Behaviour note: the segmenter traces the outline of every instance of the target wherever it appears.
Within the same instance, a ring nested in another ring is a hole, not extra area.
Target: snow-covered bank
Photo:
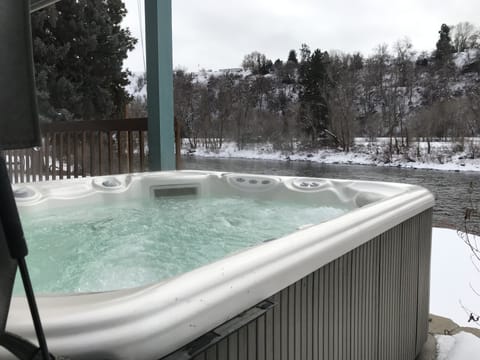
[[[470,333],[462,332],[452,336],[440,335],[436,335],[437,347],[437,356],[436,360],[471,360],[479,358],[480,350],[480,339]]]
[[[478,146],[479,140],[474,139],[469,142],[468,150],[454,152],[455,143],[447,142],[434,142],[430,143],[431,150],[429,155],[427,149],[428,145],[423,142],[418,143],[407,154],[393,155],[388,156],[385,152],[385,139],[380,139],[374,143],[370,143],[364,139],[357,139],[355,147],[349,153],[331,149],[323,149],[306,151],[296,150],[290,152],[277,150],[270,144],[251,144],[240,150],[234,142],[225,142],[220,149],[210,150],[200,146],[193,150],[185,146],[183,152],[192,156],[225,158],[235,158],[269,160],[290,161],[308,161],[327,164],[344,164],[397,167],[420,169],[428,169],[448,171],[480,171],[480,158],[473,158],[472,151]]]
[[[432,254],[430,300],[430,312],[451,319],[460,326],[467,327],[480,328],[480,323],[474,321],[468,322],[471,313],[477,314],[480,310],[480,297],[474,290],[480,291],[480,274],[471,258],[471,251],[454,230],[439,228],[433,228],[432,241]],[[479,338],[458,328],[454,325],[447,325],[447,329],[440,329],[440,332],[454,333],[454,335],[436,335],[437,347],[437,360],[470,360],[479,358],[480,350],[480,342]],[[455,333],[459,330],[463,332]]]
[[[476,267],[480,265],[479,263],[472,259],[472,254],[469,248],[458,235],[455,230],[439,228],[433,228],[430,299],[430,312],[436,314],[449,318],[461,326],[480,327],[480,322],[468,322],[470,313],[480,313],[480,296],[476,293],[480,293],[480,274]]]

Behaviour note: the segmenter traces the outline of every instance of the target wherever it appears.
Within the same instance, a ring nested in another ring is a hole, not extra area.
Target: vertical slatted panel
[[[313,360],[313,274],[310,274],[306,280],[306,317],[306,331],[305,335],[306,343],[306,360]]]
[[[380,272],[379,268],[380,256],[379,246],[380,240],[378,237],[368,243],[370,247],[370,261],[368,262],[369,268],[368,275],[370,287],[370,293],[368,305],[369,307],[368,324],[370,341],[369,342],[369,353],[372,360],[381,360],[378,355],[378,326],[377,328],[378,321],[379,295],[379,283]]]
[[[378,323],[379,333],[379,359],[390,359],[395,360],[400,359],[399,346],[396,346],[399,338],[400,312],[399,300],[401,291],[399,278],[400,274],[401,258],[401,242],[397,241],[399,229],[397,226],[395,229],[383,235],[380,244],[380,274],[379,319]]]
[[[40,180],[44,180],[49,178],[50,174],[49,167],[49,163],[50,151],[46,150],[50,148],[50,134],[46,133],[44,137],[42,143],[42,176]]]
[[[266,336],[265,337],[266,333],[265,323],[266,317],[267,316],[263,315],[257,319],[256,322],[256,350],[257,348],[256,359],[259,360],[265,360],[266,354],[265,356],[266,351],[265,349],[267,341]]]
[[[359,335],[360,337],[360,331],[359,327],[360,321],[359,316],[360,318],[359,304],[360,298],[358,295],[361,287],[360,286],[359,255],[360,255],[358,250],[351,252],[352,279],[351,290],[351,302],[350,306],[352,319],[351,332],[351,351],[352,359],[355,359],[360,354],[360,350],[359,346],[360,342]]]
[[[128,165],[128,172],[131,173],[133,172],[133,165],[134,161],[133,154],[133,135],[132,131],[128,131],[127,134],[128,143],[127,141],[128,155],[128,161],[127,159]]]
[[[98,173],[99,175],[103,175],[103,163],[102,165],[103,157],[103,133],[102,131],[98,131],[97,133],[98,141]]]
[[[432,211],[430,210],[423,214],[420,219],[420,223],[418,231],[419,235],[419,249],[418,253],[419,271],[418,296],[418,312],[417,335],[416,352],[418,355],[427,339],[428,326],[429,308],[430,271],[431,243],[432,230],[430,225],[432,221]]]
[[[69,132],[67,132],[66,134],[65,132],[66,142],[66,149],[65,153],[66,167],[66,175],[68,179],[70,179],[72,174],[71,173],[71,148],[71,135],[73,135]]]
[[[59,151],[58,155],[59,171],[59,175],[60,179],[63,179],[64,175],[64,164],[63,160],[64,152],[64,133],[59,133]]]
[[[30,182],[31,180],[32,170],[31,165],[32,167],[31,158],[31,149],[26,149],[24,150],[25,158],[25,176],[23,181],[26,182]]]
[[[19,170],[18,182],[24,182],[24,178],[25,172],[24,174],[25,168],[25,159],[24,152],[25,151],[22,150],[18,151],[18,157],[17,155]]]
[[[299,342],[300,350],[300,359],[306,359],[307,353],[307,276],[300,281],[301,285],[300,294],[300,303],[297,307],[299,306],[301,311],[300,320],[300,344]]]
[[[242,327],[194,359],[251,360],[255,359],[296,360],[314,359],[329,360],[414,360],[426,339],[428,324],[428,295],[431,240],[431,209],[399,225],[339,258],[277,293],[269,299],[277,304],[251,323]]]
[[[402,273],[405,283],[404,289],[407,296],[406,299],[405,307],[403,311],[405,315],[405,330],[406,332],[405,341],[407,352],[406,357],[416,358],[417,316],[417,312],[418,308],[417,304],[418,294],[418,234],[419,218],[416,217],[409,220],[403,224],[404,231],[403,240],[405,243],[404,249],[405,249],[406,256],[402,265],[405,267]]]
[[[82,134],[82,147],[81,151],[82,163],[82,175],[83,177],[87,176],[87,135],[86,131],[83,131]]]
[[[140,171],[144,171],[146,170],[145,165],[145,150],[144,133],[143,131],[139,131],[139,140],[140,164]]]
[[[97,175],[95,163],[96,163],[95,158],[96,160],[96,153],[95,138],[95,134],[94,132],[90,132],[89,141],[89,145],[88,145],[90,152],[90,167],[89,165],[90,171],[90,175],[93,176]]]
[[[79,149],[78,133],[74,132],[73,135],[73,158],[74,158],[73,162],[74,178],[78,178],[80,173],[79,168],[80,168]]]
[[[265,316],[265,342],[266,340],[265,347],[265,360],[271,360],[275,359],[274,356],[274,348],[276,340],[275,341],[274,328],[275,328],[274,321],[274,311],[268,311]]]
[[[247,327],[242,327],[238,332],[238,360],[247,360]]]
[[[350,305],[352,294],[352,255],[353,254],[349,253],[344,256],[343,263],[343,297],[342,302],[343,324],[343,331],[340,336],[342,337],[343,351],[341,359],[345,360],[354,359],[351,351],[352,325],[352,314],[350,310]]]
[[[117,147],[118,165],[118,172],[119,174],[122,173],[122,168],[121,164],[122,160],[122,150],[121,145],[122,147],[121,136],[121,132],[119,131],[116,132],[117,143]]]
[[[339,280],[339,259],[337,259],[328,265],[327,265],[330,269],[330,285],[331,293],[329,297],[330,300],[329,307],[327,310],[330,314],[329,319],[329,350],[330,358],[338,359],[338,328],[339,308],[338,304],[339,294],[339,288],[338,284]]]
[[[273,354],[271,359],[268,360],[273,360],[282,359],[281,352],[281,339],[282,317],[282,310],[281,293],[278,293],[273,296],[273,302],[279,305],[275,306],[273,310],[273,320],[272,324],[273,328]],[[268,332],[268,326],[267,329]]]
[[[302,283],[303,279],[295,283],[294,290],[293,308],[294,310],[294,350],[295,360],[301,360],[301,340],[302,310],[301,301]]]
[[[281,334],[281,341],[280,354],[282,360],[288,359],[289,351],[289,345],[288,341],[289,337],[289,328],[290,330],[288,313],[289,306],[288,302],[289,288],[285,288],[281,293],[280,303],[281,313],[281,321],[277,323],[282,327],[280,328]]]
[[[217,358],[220,360],[229,358],[228,357],[228,338],[226,338],[219,342],[219,343],[217,346]]]
[[[11,151],[12,165],[13,170],[14,168],[15,173],[14,177],[16,182],[19,182],[20,178],[19,171],[19,165],[18,154],[19,153]]]
[[[324,331],[323,332],[324,338],[323,336],[324,359],[333,359],[333,334],[332,330],[333,324],[333,315],[331,310],[333,306],[334,297],[334,285],[333,270],[331,264],[325,266],[324,277],[325,284],[323,289],[324,295],[324,304],[323,315],[324,313],[323,327]]]
[[[326,359],[324,356],[325,348],[324,343],[324,339],[326,332],[324,328],[324,324],[326,320],[324,310],[325,307],[326,289],[325,273],[326,267],[323,267],[318,270],[318,295],[317,293],[318,299],[318,350],[319,358]]]
[[[109,174],[113,174],[113,150],[114,152],[113,145],[113,140],[112,138],[113,134],[110,130],[110,132],[108,132],[108,150],[109,168]]]
[[[85,176],[92,176],[106,173],[110,174],[126,172],[143,171],[147,169],[145,149],[145,138],[147,123],[147,119],[128,119],[130,120],[114,121],[60,122],[41,125],[43,135],[41,148],[35,149],[26,149],[5,151],[9,176],[13,183],[28,182]],[[108,154],[104,147],[108,145]]]
[[[256,322],[251,322],[251,323],[247,325],[247,358],[250,360],[256,360],[256,355],[257,351],[256,344],[256,337],[257,331],[256,326]]]
[[[320,310],[319,301],[319,271],[313,272],[312,296],[312,355],[313,359],[320,359],[319,350],[319,308]]]
[[[33,170],[34,175],[33,176],[33,181],[41,181],[42,169],[42,153],[43,147],[38,147],[40,148],[35,149],[33,156],[35,160],[34,159],[35,166]]]
[[[238,360],[239,349],[238,346],[238,332],[236,332],[232,334],[227,338],[228,350],[228,360]]]
[[[206,351],[206,354],[205,359],[208,360],[217,360],[217,349],[216,347],[212,347]]]
[[[287,331],[288,335],[286,340],[288,344],[288,355],[287,359],[295,359],[295,301],[295,284],[288,287],[288,312]]]

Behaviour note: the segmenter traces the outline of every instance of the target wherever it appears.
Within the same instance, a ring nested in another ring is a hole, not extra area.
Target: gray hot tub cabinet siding
[[[267,299],[270,306],[251,309],[225,324],[215,329],[164,359],[224,360],[254,359],[259,360],[314,360],[318,359],[333,360],[415,360],[427,338],[428,324],[432,210],[430,209],[409,219],[347,253],[287,287]]]

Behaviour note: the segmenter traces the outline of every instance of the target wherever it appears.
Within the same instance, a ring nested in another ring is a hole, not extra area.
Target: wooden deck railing
[[[41,125],[42,139],[41,147],[33,149],[3,151],[12,183],[33,182],[45,180],[71,178],[142,171],[147,170],[147,118],[95,121],[69,122],[58,122]]]

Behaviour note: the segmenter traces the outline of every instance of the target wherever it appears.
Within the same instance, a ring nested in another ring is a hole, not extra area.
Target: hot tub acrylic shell
[[[264,199],[310,202],[316,204],[339,205],[353,209],[332,220],[302,229],[284,237],[250,248],[168,280],[143,287],[100,293],[76,294],[38,297],[39,308],[50,348],[53,353],[77,359],[107,358],[112,359],[157,359],[172,352],[307,275],[417,214],[434,206],[433,194],[418,186],[389,183],[257,175],[196,171],[179,171],[122,175],[57,181],[14,186],[20,212],[33,212],[52,207],[61,207],[72,202],[90,204],[109,202],[114,197],[137,198],[141,196],[154,196],[156,190],[163,191],[170,189],[195,189],[196,196],[246,196]],[[25,297],[13,297],[6,329],[34,340],[35,336]]]

